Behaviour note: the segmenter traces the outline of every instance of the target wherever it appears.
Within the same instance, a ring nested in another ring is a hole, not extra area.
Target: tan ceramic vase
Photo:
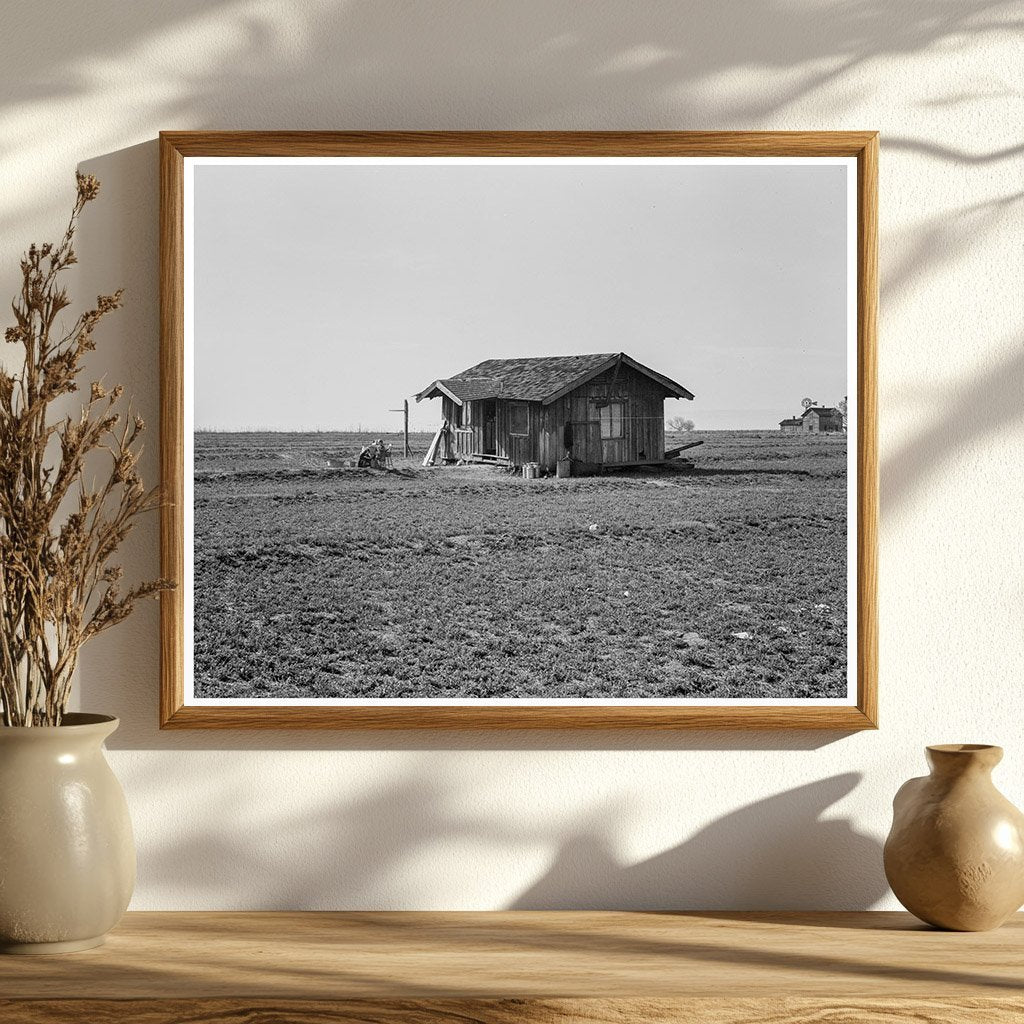
[[[131,824],[124,794],[105,757],[102,743],[119,725],[116,717],[68,713],[60,727],[0,727],[0,951],[11,953],[54,953],[81,950],[101,944],[127,908],[135,883],[135,854]]]
[[[1000,747],[983,745],[942,745],[926,747],[932,774],[907,781],[895,796],[892,828],[884,848],[885,874],[896,897],[912,914],[937,927],[961,931],[980,931],[996,928],[1024,904],[1024,815],[995,788],[990,773],[1004,755]]]

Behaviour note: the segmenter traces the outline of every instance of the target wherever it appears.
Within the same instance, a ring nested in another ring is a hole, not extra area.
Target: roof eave
[[[636,370],[656,381],[677,397],[689,400],[694,400],[694,394],[684,387],[671,379],[641,364],[627,355],[622,354],[622,361]]]
[[[438,397],[447,397],[461,407],[464,401],[452,392],[452,391],[445,387],[441,380],[436,380],[424,390],[414,396],[417,403],[425,399],[430,399]]]

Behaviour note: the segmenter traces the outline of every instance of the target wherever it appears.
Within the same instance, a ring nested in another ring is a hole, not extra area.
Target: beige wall
[[[0,295],[12,293],[19,249],[59,231],[77,164],[101,177],[105,191],[82,227],[79,298],[125,284],[128,307],[104,328],[96,369],[125,382],[150,422],[157,419],[156,132],[163,128],[562,128],[868,128],[882,131],[881,533],[881,731],[846,737],[799,734],[576,735],[162,734],[156,728],[157,616],[152,606],[89,649],[82,670],[82,705],[122,715],[110,757],[130,796],[141,858],[135,907],[443,907],[566,906],[891,907],[879,861],[892,792],[922,767],[925,742],[985,741],[1005,744],[1009,758],[998,780],[1009,796],[1024,805],[1024,561],[1019,512],[1024,505],[1024,316],[1021,285],[1022,193],[1020,3],[691,0],[658,3],[470,0],[444,3],[174,0],[69,4],[45,0],[7,0],[0,63]],[[138,574],[156,571],[156,523],[137,535],[129,561]]]

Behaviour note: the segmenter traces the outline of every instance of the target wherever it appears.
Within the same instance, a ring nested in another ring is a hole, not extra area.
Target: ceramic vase
[[[115,717],[68,713],[58,727],[0,727],[0,951],[11,953],[52,953],[82,950],[101,944],[127,908],[135,883],[135,851],[127,804],[122,790],[105,757],[102,743],[119,725]]]
[[[1024,904],[1024,816],[995,788],[990,773],[1003,756],[1003,749],[991,745],[953,745],[927,746],[931,775],[907,781],[895,796],[892,828],[884,848],[884,869],[893,892],[906,909],[925,922],[941,928],[962,931],[980,931],[996,928]]]

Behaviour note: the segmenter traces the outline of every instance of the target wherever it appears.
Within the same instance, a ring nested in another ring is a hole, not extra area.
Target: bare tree
[[[694,428],[694,420],[679,416],[668,419],[666,422],[666,431],[674,433],[691,432]]]

